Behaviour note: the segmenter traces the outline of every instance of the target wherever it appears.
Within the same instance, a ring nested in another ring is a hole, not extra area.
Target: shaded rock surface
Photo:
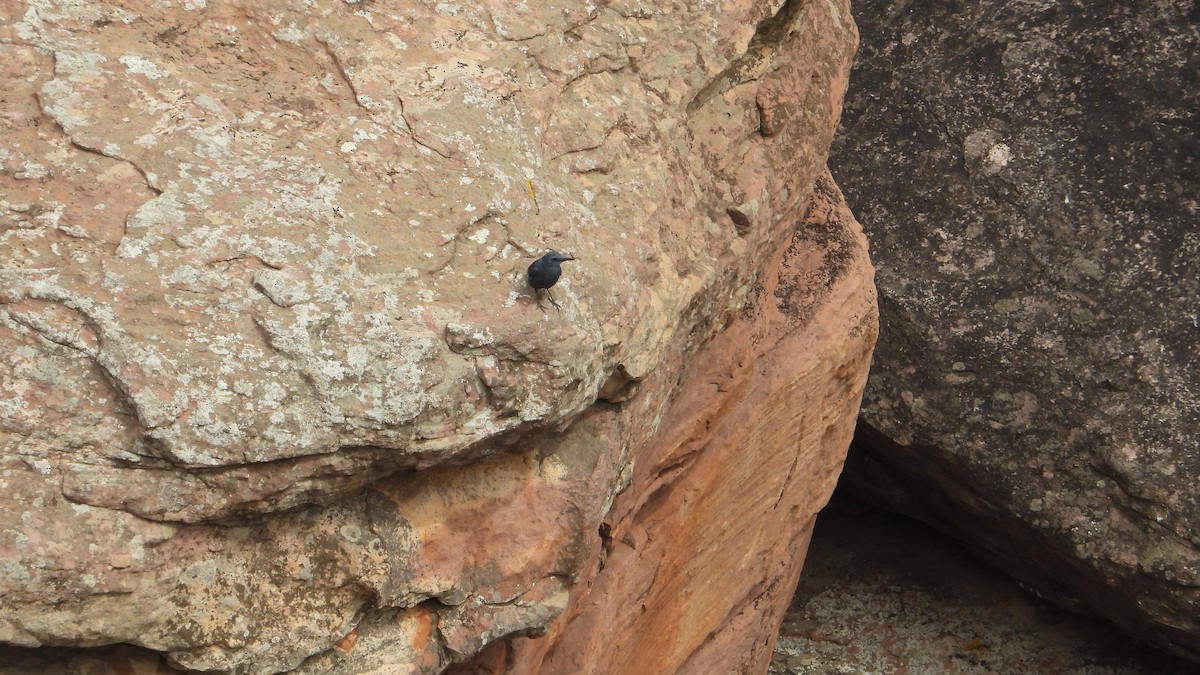
[[[862,451],[852,453],[845,481],[859,494],[933,523],[1051,599],[1086,608],[1177,654],[1200,661],[1200,368],[1200,235],[1197,197],[1200,193],[1200,17],[1193,2],[1070,2],[970,3],[867,0],[854,6],[864,36],[841,134],[830,164],[872,241],[880,284],[882,338],[864,404]]]
[[[987,565],[948,538],[908,517],[867,507],[839,492],[819,516],[796,596],[788,610],[770,669],[771,675],[822,675],[828,673],[959,673],[965,675],[1040,673],[1091,675],[1183,675],[1196,672],[1192,665],[1136,641],[1105,620],[1067,612],[1019,588],[1012,578]]]
[[[828,496],[852,429],[877,323],[864,239],[824,168],[857,35],[844,2],[793,2],[540,4],[296,2],[162,4],[33,0],[5,3],[0,40],[0,526],[0,642],[27,648],[132,643],[164,654],[174,667],[231,671],[361,672],[379,667],[429,674],[462,662],[565,673],[578,653],[635,660],[660,647],[644,630],[651,620],[691,631],[654,662],[668,671],[691,662],[762,668],[802,560],[814,513]],[[577,257],[555,289],[562,311],[540,311],[524,280],[526,266],[549,247]],[[625,604],[635,588],[645,618],[596,609]],[[87,669],[92,655],[62,657]]]

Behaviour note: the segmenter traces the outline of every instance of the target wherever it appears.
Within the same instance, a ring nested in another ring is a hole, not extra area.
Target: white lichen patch
[[[69,82],[56,78],[45,83],[42,88],[43,112],[68,130],[73,130],[88,126],[90,122],[90,116],[87,111],[94,106],[78,93]]]
[[[44,165],[30,160],[26,160],[20,164],[19,169],[13,173],[13,177],[20,180],[42,180],[47,178],[51,175],[49,169]]]
[[[133,54],[126,54],[119,57],[118,59],[126,68],[129,73],[139,75],[143,75],[151,80],[155,80],[170,77],[170,73],[162,69],[155,63],[139,55]]]
[[[1013,153],[1010,147],[1005,143],[1001,142],[999,133],[990,129],[982,129],[970,134],[963,143],[964,159],[969,170],[983,176],[992,176],[997,174],[1007,166],[1013,159]]]
[[[127,218],[126,225],[127,234],[118,245],[117,255],[126,258],[134,258],[145,255],[163,239],[163,232],[172,230],[181,226],[186,222],[187,212],[182,204],[171,193],[165,193],[144,203]]]
[[[256,272],[253,278],[253,284],[269,298],[272,302],[281,307],[290,307],[310,300],[312,296],[308,291],[305,284],[282,270],[264,269]]]
[[[299,45],[308,40],[312,37],[311,33],[292,22],[285,26],[274,31],[272,35],[275,39],[288,44]]]
[[[1006,166],[1013,157],[1012,151],[1007,144],[1001,143],[996,143],[989,149],[987,157],[989,164],[1002,168]]]

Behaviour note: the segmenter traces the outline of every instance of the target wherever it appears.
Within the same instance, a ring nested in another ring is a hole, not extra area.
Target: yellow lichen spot
[[[540,206],[538,203],[535,190],[531,179],[527,179],[525,182],[526,191],[535,205],[538,213],[540,213]]]

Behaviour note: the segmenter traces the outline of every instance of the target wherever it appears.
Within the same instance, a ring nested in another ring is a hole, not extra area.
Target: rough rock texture
[[[654,648],[645,623],[674,621],[692,631],[656,663],[764,663],[801,561],[813,513],[827,497],[853,422],[875,332],[874,294],[863,239],[824,169],[856,36],[844,1],[546,4],[419,2],[141,3],[6,1],[0,31],[0,593],[0,642],[27,647],[127,642],[162,652],[178,667],[243,671],[436,672],[485,650],[552,673],[581,644],[632,660]],[[523,279],[527,264],[549,247],[578,257],[555,289],[563,311],[540,311]],[[646,588],[642,622],[601,606],[626,608],[625,589]],[[551,631],[554,640],[510,641]]]
[[[959,675],[1032,674],[1077,675],[1195,675],[1195,666],[1137,641],[1106,620],[1064,610],[1023,590],[1011,577],[984,563],[949,538],[916,521],[896,513],[867,507],[839,491],[818,518],[796,595],[787,612],[768,673],[772,675],[825,675],[832,673],[952,673]]]
[[[554,627],[550,640],[526,641],[506,657],[524,673],[762,673],[770,662],[775,631],[792,596],[803,563],[816,512],[823,507],[835,487],[854,424],[846,415],[856,413],[876,331],[873,287],[859,271],[869,267],[859,228],[830,178],[821,179],[792,242],[766,262],[753,303],[682,369],[682,385],[659,427],[634,464],[630,487],[619,495],[600,528],[605,544],[584,567],[583,589],[573,595],[565,620]]]
[[[864,35],[839,143],[830,164],[872,241],[879,271],[882,336],[864,403],[862,452],[852,451],[846,480],[858,493],[936,524],[1047,596],[1086,608],[1175,653],[1200,661],[1200,330],[1200,202],[1200,14],[1192,2],[903,2],[867,0],[854,6]]]

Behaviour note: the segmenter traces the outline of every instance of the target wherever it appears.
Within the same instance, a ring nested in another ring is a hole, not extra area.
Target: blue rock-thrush
[[[556,284],[561,275],[561,262],[575,259],[571,256],[562,254],[555,251],[550,251],[531,264],[528,269],[528,282],[535,291],[539,307],[544,309],[541,303],[541,293],[544,289],[552,304],[556,307],[561,308],[550,293],[550,287]]]

